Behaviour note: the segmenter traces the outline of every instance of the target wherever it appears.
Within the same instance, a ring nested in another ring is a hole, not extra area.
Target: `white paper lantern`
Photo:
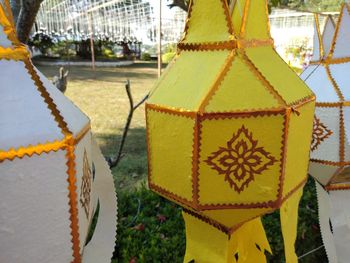
[[[318,181],[316,185],[317,189],[320,225],[322,237],[330,263],[348,263],[350,256],[350,211],[350,205],[349,201],[350,195],[350,80],[350,9],[348,4],[343,4],[336,27],[331,17],[327,19],[322,35],[317,15],[315,21],[314,60],[301,76],[317,96],[317,100],[311,151],[310,174]]]
[[[33,66],[26,48],[16,38],[9,3],[0,1],[0,203],[0,263],[55,262],[110,262],[114,248],[116,232],[116,196],[112,177],[106,163],[92,138],[89,119],[59,91]],[[97,226],[90,242],[86,246],[86,238],[99,200],[100,207]]]
[[[327,19],[323,35],[320,32],[319,26],[316,22],[316,34],[315,41],[314,60],[308,68],[302,73],[301,77],[315,93],[317,98],[314,126],[314,132],[312,140],[310,171],[312,176],[329,190],[350,189],[350,146],[349,142],[350,136],[350,91],[349,87],[350,83],[350,50],[349,46],[350,40],[350,16],[348,4],[343,4],[342,11],[336,29],[331,19]]]

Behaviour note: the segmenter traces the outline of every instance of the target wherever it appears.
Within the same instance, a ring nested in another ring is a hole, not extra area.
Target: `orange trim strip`
[[[74,138],[68,135],[67,138],[68,143],[66,156],[67,160],[67,170],[68,178],[67,178],[69,194],[68,193],[69,200],[70,210],[70,218],[71,224],[70,224],[72,240],[73,250],[73,256],[74,258],[73,263],[80,263],[81,261],[80,248],[79,233],[78,210],[78,202],[76,182],[77,181],[76,177],[75,162],[75,155]]]
[[[163,113],[167,114],[176,115],[182,117],[184,117],[195,118],[197,113],[192,111],[188,111],[181,109],[173,108],[162,106],[146,103],[146,109],[147,109]]]
[[[225,17],[228,29],[228,33],[233,36],[233,26],[230,14],[228,3],[226,0],[221,0],[222,6],[224,9]]]
[[[323,40],[321,33],[320,27],[318,14],[315,13],[314,15],[316,26],[316,30],[319,42],[319,57],[322,58],[324,57],[324,53]]]
[[[350,101],[344,101],[342,102],[335,102],[331,103],[323,102],[316,102],[316,106],[319,107],[327,108],[331,107],[335,107],[337,108],[342,107],[346,107],[350,106]]]
[[[324,160],[315,159],[311,158],[310,161],[316,163],[318,163],[331,166],[336,166],[338,167],[350,165],[350,161],[338,162],[336,162]]]
[[[4,59],[9,60],[14,60],[16,61],[23,60],[21,61],[29,59],[30,56],[28,51],[27,50],[24,46],[19,46],[13,49],[11,48],[6,48],[0,47],[0,60]]]
[[[23,158],[24,156],[28,156],[30,157],[35,154],[37,155],[41,155],[43,153],[48,153],[52,151],[57,151],[63,149],[65,149],[66,145],[66,140],[61,140],[63,141],[55,141],[50,143],[42,144],[38,144],[34,146],[31,145],[25,148],[21,147],[17,149],[11,149],[8,151],[0,151],[0,163],[4,161],[4,160],[8,160],[12,161],[16,158]]]
[[[25,60],[24,62],[27,69],[32,78],[32,79],[35,83],[40,93],[55,119],[62,131],[62,132],[65,136],[70,135],[71,135],[71,133],[68,128],[66,123],[61,115],[52,99],[47,91],[43,85],[43,84],[39,77],[36,73],[32,64],[29,60]]]
[[[194,138],[192,154],[192,186],[193,202],[195,207],[198,207],[199,199],[199,181],[198,183],[199,177],[199,162],[200,158],[199,156],[200,150],[199,152],[200,144],[200,120],[198,114],[195,119],[194,130],[194,135],[193,133]]]
[[[344,115],[343,109],[344,108],[340,107],[340,111],[339,128],[339,154],[340,162],[344,162],[345,160],[345,132]]]
[[[75,139],[75,145],[77,145],[81,140],[82,139],[83,139],[86,134],[91,131],[91,124],[89,123],[75,136],[74,141]]]
[[[240,31],[239,38],[244,38],[245,36],[246,27],[247,21],[248,12],[250,7],[250,0],[246,0],[244,9],[244,13],[243,14],[241,27]]]
[[[284,132],[282,136],[281,156],[280,163],[281,161],[280,167],[279,186],[277,198],[278,199],[280,203],[279,205],[281,205],[282,201],[284,186],[285,175],[285,171],[287,156],[287,151],[288,143],[287,145],[288,140],[289,128],[290,117],[292,112],[292,109],[288,108],[286,111],[286,115],[284,117]]]
[[[225,50],[231,50],[237,48],[237,41],[232,40],[230,41],[217,42],[209,43],[181,43],[183,42],[178,43],[177,48],[178,46],[178,50],[191,51],[206,51]]]
[[[329,66],[325,65],[325,67],[327,74],[328,77],[331,82],[334,89],[337,94],[338,98],[339,96],[340,101],[344,101],[344,97],[338,85],[335,80],[331,74],[331,72],[329,68]]]
[[[343,183],[339,184],[332,184],[325,186],[325,189],[328,191],[346,190],[349,190],[350,188],[350,184],[346,184]]]
[[[338,37],[339,31],[343,16],[344,12],[344,2],[341,6],[341,10],[336,27],[334,36],[332,42],[329,55],[328,56],[329,59],[332,59],[334,54],[336,42]]]

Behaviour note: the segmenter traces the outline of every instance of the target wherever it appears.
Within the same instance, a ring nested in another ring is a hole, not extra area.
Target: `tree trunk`
[[[42,0],[21,0],[21,8],[20,12],[18,16],[16,27],[17,33],[17,35],[19,39],[22,43],[27,43],[33,25],[35,21],[36,16],[39,10]]]
[[[10,3],[10,4],[12,11],[15,25],[17,22],[18,18],[21,8],[21,0],[11,0]]]

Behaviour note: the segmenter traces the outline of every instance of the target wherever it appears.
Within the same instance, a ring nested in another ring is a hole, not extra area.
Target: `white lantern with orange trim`
[[[59,91],[33,66],[26,47],[17,41],[9,3],[0,0],[0,174],[0,262],[48,262],[52,263],[75,262],[110,262],[114,248],[116,232],[116,195],[110,171],[92,137],[89,119]],[[91,224],[99,202],[98,222],[90,242],[86,244]]]
[[[350,153],[350,66],[350,9],[348,4],[343,4],[336,26],[332,19],[328,16],[322,35],[318,17],[315,15],[315,25],[314,58],[309,67],[300,75],[314,92],[317,98],[311,152],[310,173],[317,181],[317,186],[321,232],[328,256],[330,262],[349,262],[350,254],[348,247],[350,246],[350,229],[349,225],[350,211],[349,199],[350,195]]]

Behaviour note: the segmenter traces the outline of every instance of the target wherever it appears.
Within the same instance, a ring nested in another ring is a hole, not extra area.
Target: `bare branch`
[[[130,126],[135,110],[140,106],[147,100],[149,96],[148,94],[138,103],[134,106],[134,103],[130,87],[130,82],[131,81],[127,80],[125,87],[129,101],[130,108],[126,123],[124,129],[122,137],[117,154],[118,155],[114,158],[110,158],[108,161],[110,168],[113,168],[117,166],[122,158],[124,157],[123,151],[126,140]]]

